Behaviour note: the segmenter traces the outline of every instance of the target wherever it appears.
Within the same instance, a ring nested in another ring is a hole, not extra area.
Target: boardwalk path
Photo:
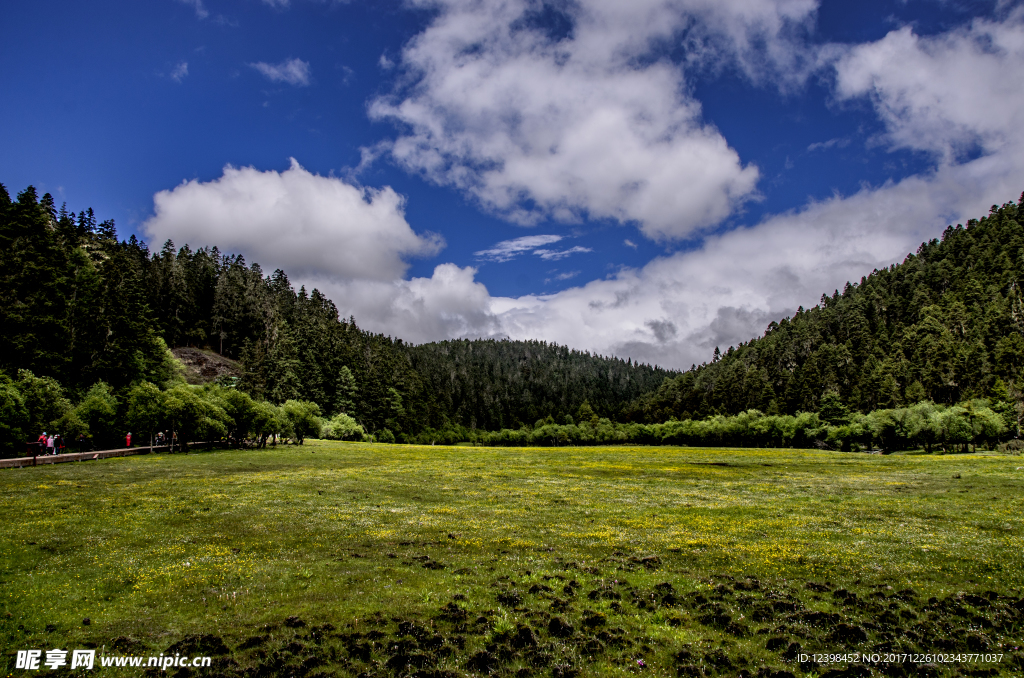
[[[52,455],[34,456],[4,459],[0,459],[0,468],[13,468],[78,461],[84,461],[114,457],[119,457],[143,454],[147,454],[151,452],[168,451],[170,446],[145,446],[78,453],[71,453]]]

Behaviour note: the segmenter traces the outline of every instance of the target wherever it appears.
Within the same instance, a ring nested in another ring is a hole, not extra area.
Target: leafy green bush
[[[362,426],[357,423],[355,419],[344,413],[340,412],[324,423],[320,434],[322,438],[333,440],[362,440],[365,432]]]
[[[0,373],[0,454],[7,455],[19,455],[24,453],[28,433],[26,428],[29,421],[29,412],[25,405],[24,398],[17,387],[8,376]]]
[[[291,434],[299,445],[303,444],[306,437],[316,437],[320,435],[322,424],[320,417],[320,408],[316,403],[309,401],[287,400],[282,407],[284,415],[290,426]]]

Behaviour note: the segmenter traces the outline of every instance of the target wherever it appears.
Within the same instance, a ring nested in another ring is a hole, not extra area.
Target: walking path
[[[70,453],[54,455],[44,455],[33,457],[24,457],[4,459],[0,459],[0,468],[12,468],[78,461],[83,461],[113,457],[119,457],[143,454],[153,452],[169,450],[169,445],[151,447],[145,446],[78,453]]]

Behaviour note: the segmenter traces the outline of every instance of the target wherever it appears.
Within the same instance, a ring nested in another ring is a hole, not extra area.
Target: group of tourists
[[[93,449],[91,437],[81,433],[75,441],[76,450],[69,450],[68,445],[63,436],[58,433],[49,434],[44,431],[35,442],[28,442],[29,456],[56,455],[73,451],[84,452]],[[169,436],[166,432],[157,432],[153,438],[153,444],[158,447],[170,445],[172,449],[178,441],[176,432],[171,432]],[[132,433],[128,432],[125,437],[125,448],[132,448]]]
[[[152,444],[158,447],[170,444],[172,445],[177,442],[177,438],[176,433],[172,433],[170,437],[163,431],[159,431],[154,434],[152,438]],[[132,447],[132,433],[128,431],[125,441],[125,447],[128,448]]]
[[[67,453],[67,445],[63,436],[58,433],[50,434],[44,431],[39,437],[35,444],[37,449],[36,454],[54,455]],[[84,434],[80,434],[76,442],[79,452],[83,451],[90,441]]]

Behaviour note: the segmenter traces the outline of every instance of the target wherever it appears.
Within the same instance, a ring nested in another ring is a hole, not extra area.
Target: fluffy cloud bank
[[[905,148],[931,153],[944,165],[954,164],[966,155],[979,153],[991,156],[1003,155],[1011,148],[1019,149],[1024,138],[1024,92],[1019,85],[1020,74],[1024,68],[1024,8],[1019,8],[1003,21],[976,19],[968,25],[938,36],[918,37],[909,26],[891,32],[880,41],[852,47],[836,63],[836,93],[841,98],[870,97],[887,129],[885,142],[894,148]]]
[[[995,20],[980,20],[942,35],[922,37],[903,27],[872,43],[824,49],[838,100],[870,101],[886,129],[878,144],[923,151],[935,160],[928,172],[808,205],[749,227],[706,238],[696,247],[550,296],[492,297],[471,268],[443,262],[430,277],[403,279],[406,258],[438,252],[438,238],[414,233],[403,217],[401,198],[389,189],[367,190],[306,172],[295,163],[284,173],[229,168],[213,183],[190,182],[156,195],[156,214],[144,227],[152,238],[219,245],[289,271],[295,280],[320,287],[363,326],[416,342],[482,336],[541,339],[679,368],[710,359],[711,352],[761,334],[768,323],[873,270],[897,262],[949,224],[984,214],[990,205],[1015,197],[1024,186],[1024,94],[1012,87],[1024,70],[1024,9]],[[376,114],[410,125],[391,150],[400,161],[438,181],[463,187],[493,209],[528,222],[540,213],[571,219],[583,214],[637,221],[651,238],[673,238],[712,222],[750,191],[754,169],[742,166],[716,130],[699,125],[676,72],[659,64],[623,66],[618,60],[676,24],[654,10],[703,7],[698,3],[641,2],[635,14],[596,2],[571,20],[571,39],[513,26],[511,3],[450,1],[436,22],[407,48],[405,65],[422,67],[419,83],[407,96],[376,102]],[[737,63],[757,78],[765,62],[750,58],[751,49],[799,72],[804,53],[786,40],[784,28],[808,14],[807,3],[707,3],[708,17],[726,7],[776,8],[742,25],[726,22],[699,35],[716,50],[730,49]],[[676,176],[678,198],[659,202],[660,172],[692,157],[688,144],[721,150],[710,165],[711,184],[687,185],[685,167]],[[578,251],[550,249],[562,236],[536,235],[505,241],[477,254],[484,260],[503,261],[518,255]],[[475,15],[486,10],[504,17],[495,36]],[[612,121],[603,133],[577,137],[600,119]],[[602,16],[608,44],[589,37]],[[645,89],[657,81],[669,87],[645,102]],[[478,46],[464,43],[466,35],[489,39]],[[579,128],[567,121],[581,114]]]
[[[271,269],[279,267],[298,278],[324,276],[341,279],[394,280],[404,276],[407,257],[434,255],[444,246],[439,235],[417,235],[405,220],[402,197],[388,187],[378,190],[358,188],[339,179],[311,174],[292,159],[290,169],[281,172],[226,166],[221,177],[211,182],[189,181],[154,195],[155,214],[141,228],[154,243],[170,239],[196,247],[216,245],[226,251],[241,252]]]
[[[474,279],[475,269],[447,264],[437,267],[432,277],[382,283],[320,281],[320,288],[339,301],[344,314],[353,313],[362,326],[419,342],[455,337],[504,337],[548,340],[591,351],[679,368],[709,360],[715,346],[727,347],[760,335],[771,321],[792,313],[800,305],[813,306],[823,293],[842,288],[846,281],[855,281],[872,270],[900,261],[923,241],[936,236],[945,223],[984,213],[992,202],[1005,199],[1010,181],[988,186],[989,175],[975,175],[979,168],[968,166],[933,177],[920,177],[809,205],[798,212],[777,216],[755,226],[706,239],[700,248],[655,259],[642,268],[623,270],[611,277],[547,296],[493,297]]]
[[[933,156],[933,168],[922,174],[819,202],[749,227],[706,239],[698,249],[652,260],[648,265],[549,296],[529,296],[515,299],[474,297],[478,303],[461,323],[448,322],[449,336],[504,336],[547,339],[577,347],[678,367],[708,360],[715,345],[725,347],[761,334],[769,321],[815,303],[820,296],[875,269],[900,261],[923,241],[936,237],[944,226],[984,214],[989,206],[1016,197],[1024,184],[1024,94],[1012,86],[1024,70],[1024,10],[1017,10],[998,20],[979,20],[941,35],[920,37],[907,27],[895,30],[877,42],[848,46],[830,46],[819,53],[834,78],[837,99],[865,99],[872,103],[887,131],[875,141],[892,149],[911,148]],[[406,141],[436,146],[436,171],[453,171],[459,164],[449,157],[445,140],[464,133],[439,125]],[[392,317],[377,327],[421,341],[441,337],[417,332],[418,324]],[[503,163],[479,172],[486,184],[488,170],[507,178]],[[473,286],[472,269],[460,269],[462,284]],[[395,286],[395,299],[410,297],[404,282]],[[474,136],[457,142],[472,149],[482,136]],[[565,172],[555,152],[549,171]],[[644,222],[647,235],[665,234],[651,223]],[[780,47],[781,58],[800,51]],[[401,102],[415,111],[417,98]],[[361,317],[374,324],[372,308]],[[588,177],[578,173],[573,179],[585,182]]]
[[[370,117],[394,122],[407,131],[386,147],[396,162],[439,183],[457,186],[478,199],[486,208],[525,225],[550,217],[571,222],[587,216],[637,223],[646,236],[659,240],[681,237],[720,222],[753,193],[759,174],[757,167],[744,164],[716,128],[703,122],[700,103],[689,94],[683,68],[664,57],[665,45],[681,38],[688,42],[690,66],[719,61],[725,53],[755,78],[769,65],[775,73],[803,73],[800,54],[787,37],[812,16],[817,4],[812,0],[638,0],[628,3],[608,1],[543,5],[525,0],[419,0],[418,4],[438,10],[437,20],[405,47],[401,62],[414,79],[414,85],[371,103]]]

